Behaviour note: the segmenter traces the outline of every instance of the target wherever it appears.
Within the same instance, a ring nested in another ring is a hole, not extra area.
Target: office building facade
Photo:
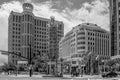
[[[44,59],[50,59],[49,55],[50,55],[51,51],[50,53],[50,46],[53,44],[50,44],[50,41],[52,41],[50,34],[52,30],[54,31],[53,29],[57,27],[57,31],[56,31],[58,35],[63,36],[64,34],[64,26],[62,22],[60,21],[58,21],[54,20],[54,24],[55,24],[54,28],[50,25],[48,24],[51,24],[53,19],[54,18],[49,19],[35,16],[33,13],[33,5],[29,3],[24,3],[23,6],[23,11],[22,13],[14,12],[13,11],[10,13],[9,20],[8,38],[8,51],[13,52],[18,54],[21,53],[21,55],[28,58],[30,56],[30,52],[31,52],[33,57],[33,55],[36,56],[39,52],[40,54],[41,55],[47,57]],[[8,62],[10,62],[14,64],[17,64],[17,61],[20,60],[24,60],[26,59],[22,59],[17,56],[10,54],[8,58]],[[58,37],[59,39],[62,37]],[[58,54],[57,52],[55,55]],[[59,40],[58,43],[59,45]],[[58,48],[57,50],[59,51]],[[59,30],[60,29],[62,30]],[[57,42],[56,43],[57,45]]]
[[[110,53],[110,33],[107,31],[101,28],[95,24],[89,23],[84,23],[79,25],[78,25],[74,27],[73,28],[73,29],[66,34],[62,39],[59,44],[59,46],[60,50],[59,48],[60,57],[65,58],[81,57],[86,53],[89,52],[91,52],[97,55],[99,55],[103,57],[103,59],[109,59],[111,54]]]
[[[111,56],[113,56],[120,55],[120,17],[119,19],[120,13],[120,0],[110,0],[110,25],[111,39]]]

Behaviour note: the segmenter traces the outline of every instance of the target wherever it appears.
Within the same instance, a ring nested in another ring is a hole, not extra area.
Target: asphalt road
[[[11,76],[13,77],[10,76],[0,75],[0,80],[120,80],[120,78],[104,78],[100,77],[102,78],[98,77],[100,78],[94,77],[90,78],[84,77],[77,77],[69,78],[63,77],[65,78],[52,77],[33,77],[35,76],[31,77],[19,77],[13,76],[15,77]]]

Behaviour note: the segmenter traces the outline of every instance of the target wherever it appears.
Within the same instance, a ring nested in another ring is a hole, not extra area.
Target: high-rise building
[[[49,32],[50,41],[49,45],[50,55],[49,56],[51,61],[54,61],[58,59],[59,55],[58,52],[59,54],[59,42],[64,35],[64,27],[62,26],[64,26],[62,22],[60,24],[56,22],[55,21],[54,17],[51,17],[51,21],[49,25],[50,27],[50,34]]]
[[[64,27],[63,22],[54,20],[53,18],[49,19],[44,18],[35,16],[33,13],[33,5],[29,3],[24,3],[22,7],[23,7],[23,11],[22,13],[14,12],[13,11],[10,13],[9,20],[8,38],[8,51],[13,52],[18,54],[20,53],[25,57],[29,57],[30,52],[31,52],[33,57],[33,55],[37,55],[40,52],[42,56],[45,56],[47,60],[48,57],[49,59],[48,55],[52,54],[57,55],[59,50],[58,51],[59,41],[62,36],[63,36],[64,32]],[[8,62],[12,62],[13,64],[17,64],[17,61],[20,60],[21,60],[18,56],[10,54],[8,58]],[[53,48],[52,51],[56,51],[56,53],[53,53],[49,50],[53,47],[50,46],[56,45],[50,42],[54,41],[52,42],[54,43],[55,39],[50,37],[53,37],[48,34],[50,34],[54,36],[54,29],[56,29],[55,34],[56,32],[57,41],[56,43],[57,46]],[[55,24],[54,28],[52,25]],[[49,25],[50,23],[51,25]],[[24,60],[23,58],[22,60]],[[53,20],[55,21],[52,21]],[[52,23],[53,22],[55,23]]]
[[[83,54],[89,52],[91,52],[97,55],[103,56],[101,57],[104,59],[109,59],[111,54],[110,53],[110,33],[107,31],[103,29],[95,24],[89,23],[84,23],[79,25],[78,25],[74,27],[73,28],[73,29],[66,34],[61,40],[59,44],[59,54],[60,52],[59,56],[63,58],[79,57],[82,57]]]
[[[120,6],[120,0],[110,0],[110,25],[111,39],[111,56],[113,56],[120,55],[120,17],[119,19],[120,13],[120,8],[119,10]]]

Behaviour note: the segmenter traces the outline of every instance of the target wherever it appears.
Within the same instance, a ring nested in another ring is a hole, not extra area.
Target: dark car
[[[103,78],[108,77],[117,77],[118,75],[118,74],[112,71],[112,72],[106,74],[102,74],[102,76]]]

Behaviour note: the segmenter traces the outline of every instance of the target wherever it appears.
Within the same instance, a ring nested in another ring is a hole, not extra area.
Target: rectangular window
[[[34,21],[36,26],[36,19]]]
[[[15,15],[13,15],[13,21],[15,21]]]
[[[120,55],[120,51],[119,49],[119,53]]]
[[[120,1],[118,4],[119,8],[120,6]]]
[[[44,25],[43,24],[43,20],[41,23],[42,28]]]
[[[41,19],[40,21],[40,27],[41,25]]]
[[[21,21],[21,17],[19,15],[19,23]]]
[[[16,22],[18,22],[18,16],[16,16]]]
[[[27,21],[30,21],[30,15],[27,16]]]
[[[119,40],[120,38],[120,33],[119,35]]]
[[[39,22],[37,19],[37,27]]]
[[[119,43],[119,48],[120,46],[120,41]]]

